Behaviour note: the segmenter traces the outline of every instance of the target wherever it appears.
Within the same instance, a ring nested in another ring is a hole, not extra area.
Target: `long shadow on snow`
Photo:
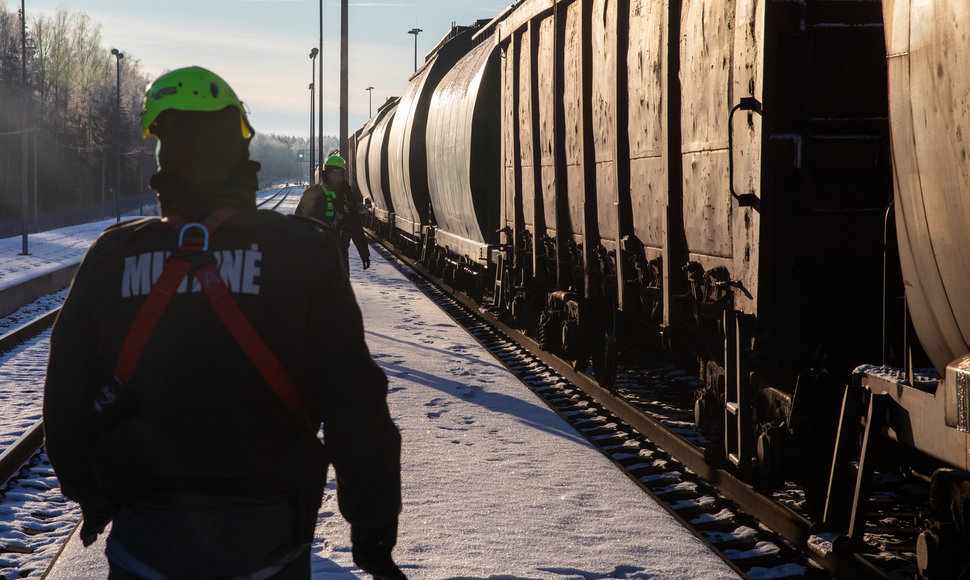
[[[419,344],[391,336],[365,329],[365,333],[382,339],[407,345],[409,347],[417,348],[452,357],[464,360],[477,366],[485,367],[500,372],[509,372],[507,368],[494,360],[492,355],[488,352],[488,360],[484,360],[473,355],[457,351],[434,347],[424,344]],[[372,353],[374,359],[379,361],[379,353],[376,355]]]
[[[564,422],[560,422],[561,427],[545,425],[540,422],[539,414],[552,413],[547,407],[508,395],[492,391],[485,391],[482,387],[449,379],[436,375],[416,370],[402,364],[376,359],[378,363],[390,377],[406,379],[478,405],[493,412],[507,414],[517,417],[522,424],[563,438],[569,441],[589,446],[589,442]],[[368,333],[413,347],[424,348],[428,347],[376,333]],[[494,365],[504,372],[510,372],[499,365]],[[442,351],[452,355],[457,354],[450,351]],[[528,389],[523,383],[522,388]]]

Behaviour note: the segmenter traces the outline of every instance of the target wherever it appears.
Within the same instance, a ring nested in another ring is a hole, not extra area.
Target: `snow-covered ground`
[[[90,245],[104,229],[117,222],[113,219],[103,221],[78,225],[60,229],[28,235],[28,255],[22,255],[22,236],[0,239],[0,290],[4,289],[32,278],[70,265],[79,263]]]
[[[364,316],[368,343],[373,356],[389,376],[389,406],[403,439],[403,509],[395,558],[410,579],[488,579],[737,578],[736,574],[569,426],[376,252],[372,252],[372,268],[362,271],[355,249],[351,249],[351,279]],[[319,518],[312,562],[314,579],[368,578],[352,565],[348,527],[339,515],[331,482]],[[97,546],[83,551],[75,537],[48,578],[97,578],[106,576]],[[298,199],[285,202],[278,210],[291,214]]]
[[[34,423],[41,418],[42,411],[43,383],[49,348],[50,330],[46,330],[39,335],[0,357],[0,449],[4,449],[15,441]]]

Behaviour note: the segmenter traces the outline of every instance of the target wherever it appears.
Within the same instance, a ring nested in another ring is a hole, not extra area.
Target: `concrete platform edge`
[[[20,308],[43,296],[59,291],[69,286],[77,269],[80,264],[71,264],[4,289],[0,290],[0,317],[6,316]]]

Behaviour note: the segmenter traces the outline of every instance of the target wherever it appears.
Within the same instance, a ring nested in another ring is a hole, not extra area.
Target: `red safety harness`
[[[194,273],[217,315],[255,367],[287,408],[309,428],[313,430],[309,414],[292,380],[278,359],[252,325],[233,298],[219,272],[214,255],[209,250],[209,239],[218,227],[237,213],[234,208],[222,208],[212,213],[202,222],[190,222],[178,216],[169,217],[163,220],[179,232],[179,249],[172,254],[137,314],[122,346],[115,368],[116,384],[122,388],[129,383],[146,346],[170,300],[194,267]]]

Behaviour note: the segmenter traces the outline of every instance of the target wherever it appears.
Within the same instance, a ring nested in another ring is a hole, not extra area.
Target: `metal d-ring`
[[[184,225],[180,230],[178,243],[180,248],[182,247],[184,238],[186,231],[192,228],[200,228],[203,232],[203,251],[207,251],[209,244],[209,232],[204,224],[197,222],[191,222]]]

